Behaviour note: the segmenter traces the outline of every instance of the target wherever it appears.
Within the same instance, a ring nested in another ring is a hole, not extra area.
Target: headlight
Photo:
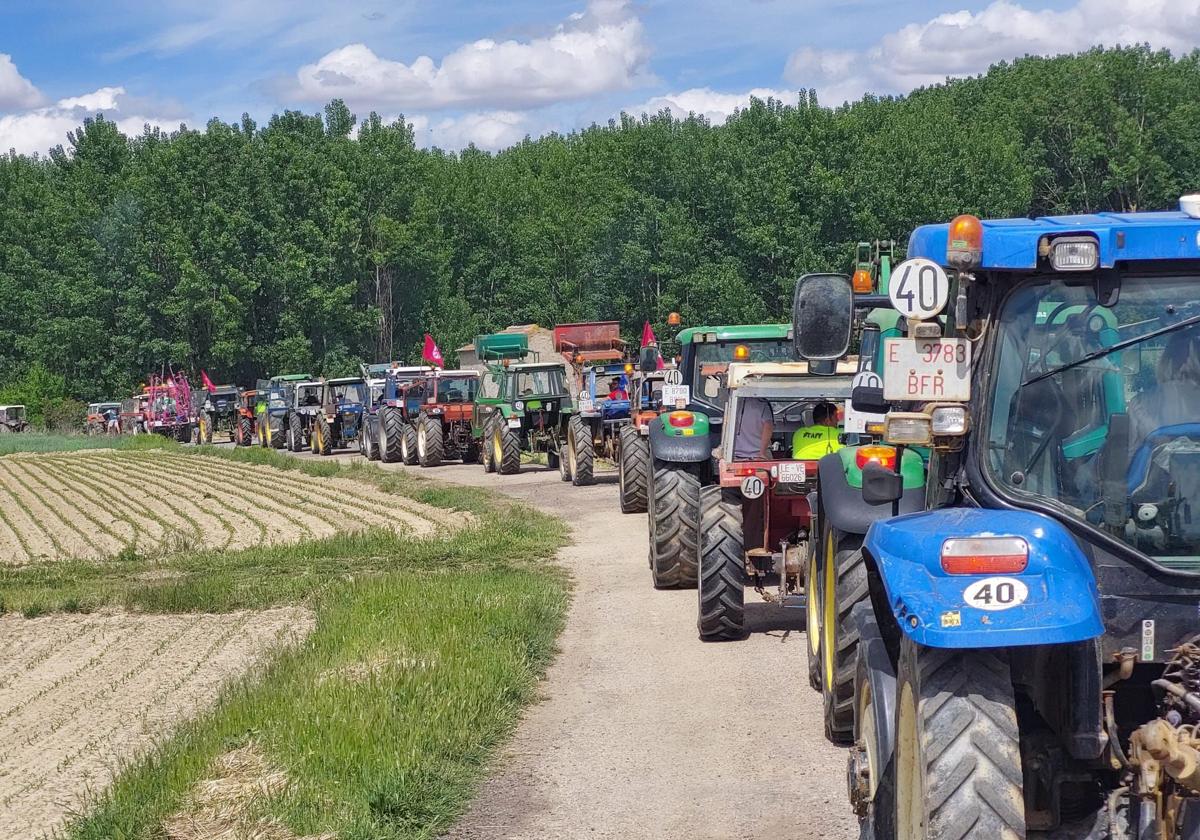
[[[524,401],[516,401],[514,404],[514,409],[518,411],[523,411],[525,406]]]
[[[886,441],[893,444],[914,445],[928,445],[931,441],[932,423],[929,415],[921,412],[891,412],[886,416],[885,427],[885,437]]]
[[[1088,236],[1060,237],[1052,241],[1049,257],[1052,268],[1057,271],[1090,271],[1095,269],[1099,264],[1098,247],[1098,240]]]
[[[931,413],[931,428],[933,436],[959,436],[965,434],[967,430],[967,414],[965,406],[956,405],[934,407]]]

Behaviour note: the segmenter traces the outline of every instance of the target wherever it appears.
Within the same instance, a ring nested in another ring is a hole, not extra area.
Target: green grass
[[[102,563],[68,560],[0,570],[0,605],[35,621],[52,612],[89,612],[106,606],[160,613],[230,610],[302,602],[316,611],[316,630],[303,643],[229,687],[213,710],[182,727],[154,751],[126,768],[91,811],[72,820],[64,833],[75,840],[160,840],[165,819],[183,807],[194,784],[210,775],[215,757],[252,741],[291,781],[284,792],[257,807],[299,835],[333,832],[340,840],[430,838],[442,833],[464,809],[481,778],[492,750],[513,728],[551,658],[568,599],[569,581],[558,566],[546,562],[567,539],[564,523],[526,507],[488,497],[486,491],[452,486],[367,464],[295,459],[281,453],[255,448],[199,447],[180,451],[369,483],[391,493],[474,514],[476,524],[436,539],[417,539],[378,529],[286,546],[265,546],[236,551],[185,551],[145,557],[130,549]]]
[[[34,432],[0,435],[0,456],[28,452],[37,453],[64,452],[97,449],[145,450],[172,447],[179,447],[178,443],[158,435],[130,435],[108,436],[70,435]]]

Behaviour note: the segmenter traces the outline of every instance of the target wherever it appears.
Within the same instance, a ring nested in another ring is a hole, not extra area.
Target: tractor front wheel
[[[364,445],[368,461],[376,461],[380,460],[380,451],[378,434],[370,434],[369,424],[364,423],[360,430],[360,435],[364,440]]]
[[[576,487],[594,484],[594,442],[590,428],[579,415],[572,415],[568,422],[567,437],[567,447],[570,460],[571,481]]]
[[[419,460],[419,455],[417,445],[417,433],[415,428],[410,422],[404,422],[400,432],[401,446],[401,459],[404,464],[410,466],[414,466],[418,464]]]
[[[238,435],[237,444],[244,447],[251,445],[254,437],[254,431],[251,419],[243,416],[239,416],[238,421]]]
[[[1008,661],[993,651],[942,649],[920,646],[906,636],[901,639],[897,685],[895,768],[896,840],[952,836],[961,840],[1017,840],[1026,836],[1020,742],[1015,698]]]
[[[210,414],[205,413],[200,416],[199,420],[200,442],[204,444],[211,444],[213,441],[213,420]]]
[[[631,425],[621,426],[619,434],[619,497],[621,512],[626,513],[644,513],[647,509],[647,494],[650,453],[648,439],[639,434],[637,429]]]
[[[493,425],[492,448],[492,456],[496,471],[503,475],[517,474],[520,470],[520,440],[517,432],[509,427],[504,419],[500,418]]]
[[[744,609],[745,572],[742,505],[739,491],[714,485],[700,488],[700,541],[698,559],[698,629],[701,641],[737,640],[746,637]]]
[[[381,407],[378,414],[378,430],[380,459],[386,463],[396,463],[402,460],[402,448],[404,421],[397,408],[389,406]]]
[[[287,416],[287,449],[292,452],[298,452],[302,450],[304,441],[303,434],[303,427],[300,415],[294,412],[289,412]]]
[[[268,425],[267,435],[268,443],[271,448],[278,449],[284,448],[285,442],[285,418],[277,416],[268,419],[267,427]]]
[[[547,460],[557,461],[557,467],[559,471],[562,482],[572,482],[571,463],[568,445],[564,443],[560,448],[555,458]]]
[[[484,421],[480,441],[480,448],[482,464],[486,473],[494,473],[496,470],[496,463],[494,457],[494,448],[492,444],[493,433],[492,428],[492,421],[490,418]]]
[[[655,588],[686,587],[696,585],[697,539],[700,525],[699,504],[700,479],[693,465],[671,463],[655,460],[648,497],[649,531],[649,559]]]
[[[421,467],[431,467],[440,465],[443,459],[443,453],[444,437],[441,422],[435,418],[422,415],[417,432],[418,436],[418,452]]]
[[[820,662],[826,736],[834,744],[848,744],[852,739],[854,716],[854,687],[857,649],[860,639],[857,625],[851,618],[852,607],[869,597],[867,568],[861,549],[861,537],[844,535],[830,528],[826,541],[826,553],[822,570],[821,595]]]
[[[329,456],[332,452],[332,431],[329,423],[323,413],[316,416],[313,428],[312,441],[312,449],[313,453],[323,456]]]

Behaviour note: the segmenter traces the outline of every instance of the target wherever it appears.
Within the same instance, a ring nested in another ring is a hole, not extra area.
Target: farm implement
[[[488,368],[482,377],[473,415],[472,434],[480,442],[484,471],[510,475],[520,472],[522,454],[544,455],[550,467],[557,468],[563,455],[574,407],[567,387],[566,372],[562,362],[543,363],[522,361],[530,355],[525,334],[498,333],[477,337],[475,347],[481,361],[488,363]]]
[[[311,452],[327,457],[335,450],[349,448],[358,444],[359,437],[363,432],[362,420],[365,407],[369,399],[369,392],[365,380],[359,376],[324,380],[321,401],[321,410],[316,414],[311,434]]]
[[[186,375],[180,371],[150,375],[147,388],[146,431],[172,438],[180,442],[191,442],[196,429],[196,418],[192,403],[192,392]]]
[[[557,325],[553,330],[554,349],[561,353],[573,372],[578,398],[576,410],[568,420],[566,438],[558,458],[561,477],[577,486],[593,484],[595,459],[599,457],[615,462],[619,460],[621,438],[619,430],[630,422],[630,408],[628,376],[633,366],[624,364],[625,342],[620,339],[620,323],[614,321]],[[597,390],[601,379],[606,387]]]
[[[903,334],[884,339],[881,383],[854,388],[853,408],[883,415],[883,438],[896,457],[863,465],[861,498],[891,514],[872,521],[861,544],[829,566],[827,553],[817,553],[821,583],[820,672],[837,702],[826,704],[826,734],[850,744],[848,790],[865,838],[1018,838],[1037,831],[1053,836],[1179,840],[1200,836],[1200,521],[1190,513],[1200,493],[1200,224],[1196,199],[1187,198],[1189,212],[1103,214],[983,223],[971,215],[913,231],[906,260],[893,272],[889,294],[904,320]],[[843,290],[800,284],[796,297],[795,334],[802,356],[819,360],[843,354],[852,316],[848,281]],[[918,510],[903,515],[905,453],[917,447],[928,451],[927,479]]]

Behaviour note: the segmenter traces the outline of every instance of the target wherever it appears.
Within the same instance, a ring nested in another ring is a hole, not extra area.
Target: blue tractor
[[[369,387],[361,376],[325,380],[322,391],[321,410],[317,413],[311,435],[311,449],[314,454],[329,455],[334,451],[358,445],[359,438],[363,431],[363,414],[370,400]]]
[[[1200,205],[1187,197],[1182,211],[983,221],[968,215],[912,233],[907,260],[893,272],[890,296],[904,316],[901,336],[885,339],[882,388],[855,388],[854,408],[885,414],[884,439],[899,450],[923,446],[930,453],[921,509],[900,514],[905,482],[895,468],[874,462],[863,467],[862,497],[890,513],[872,522],[860,547],[824,579],[822,617],[835,623],[824,669],[850,697],[853,719],[848,784],[864,837],[994,839],[1033,836],[1179,840],[1200,837]],[[797,350],[812,360],[844,354],[852,306],[849,285],[837,290],[827,281],[797,287],[794,314]]]

